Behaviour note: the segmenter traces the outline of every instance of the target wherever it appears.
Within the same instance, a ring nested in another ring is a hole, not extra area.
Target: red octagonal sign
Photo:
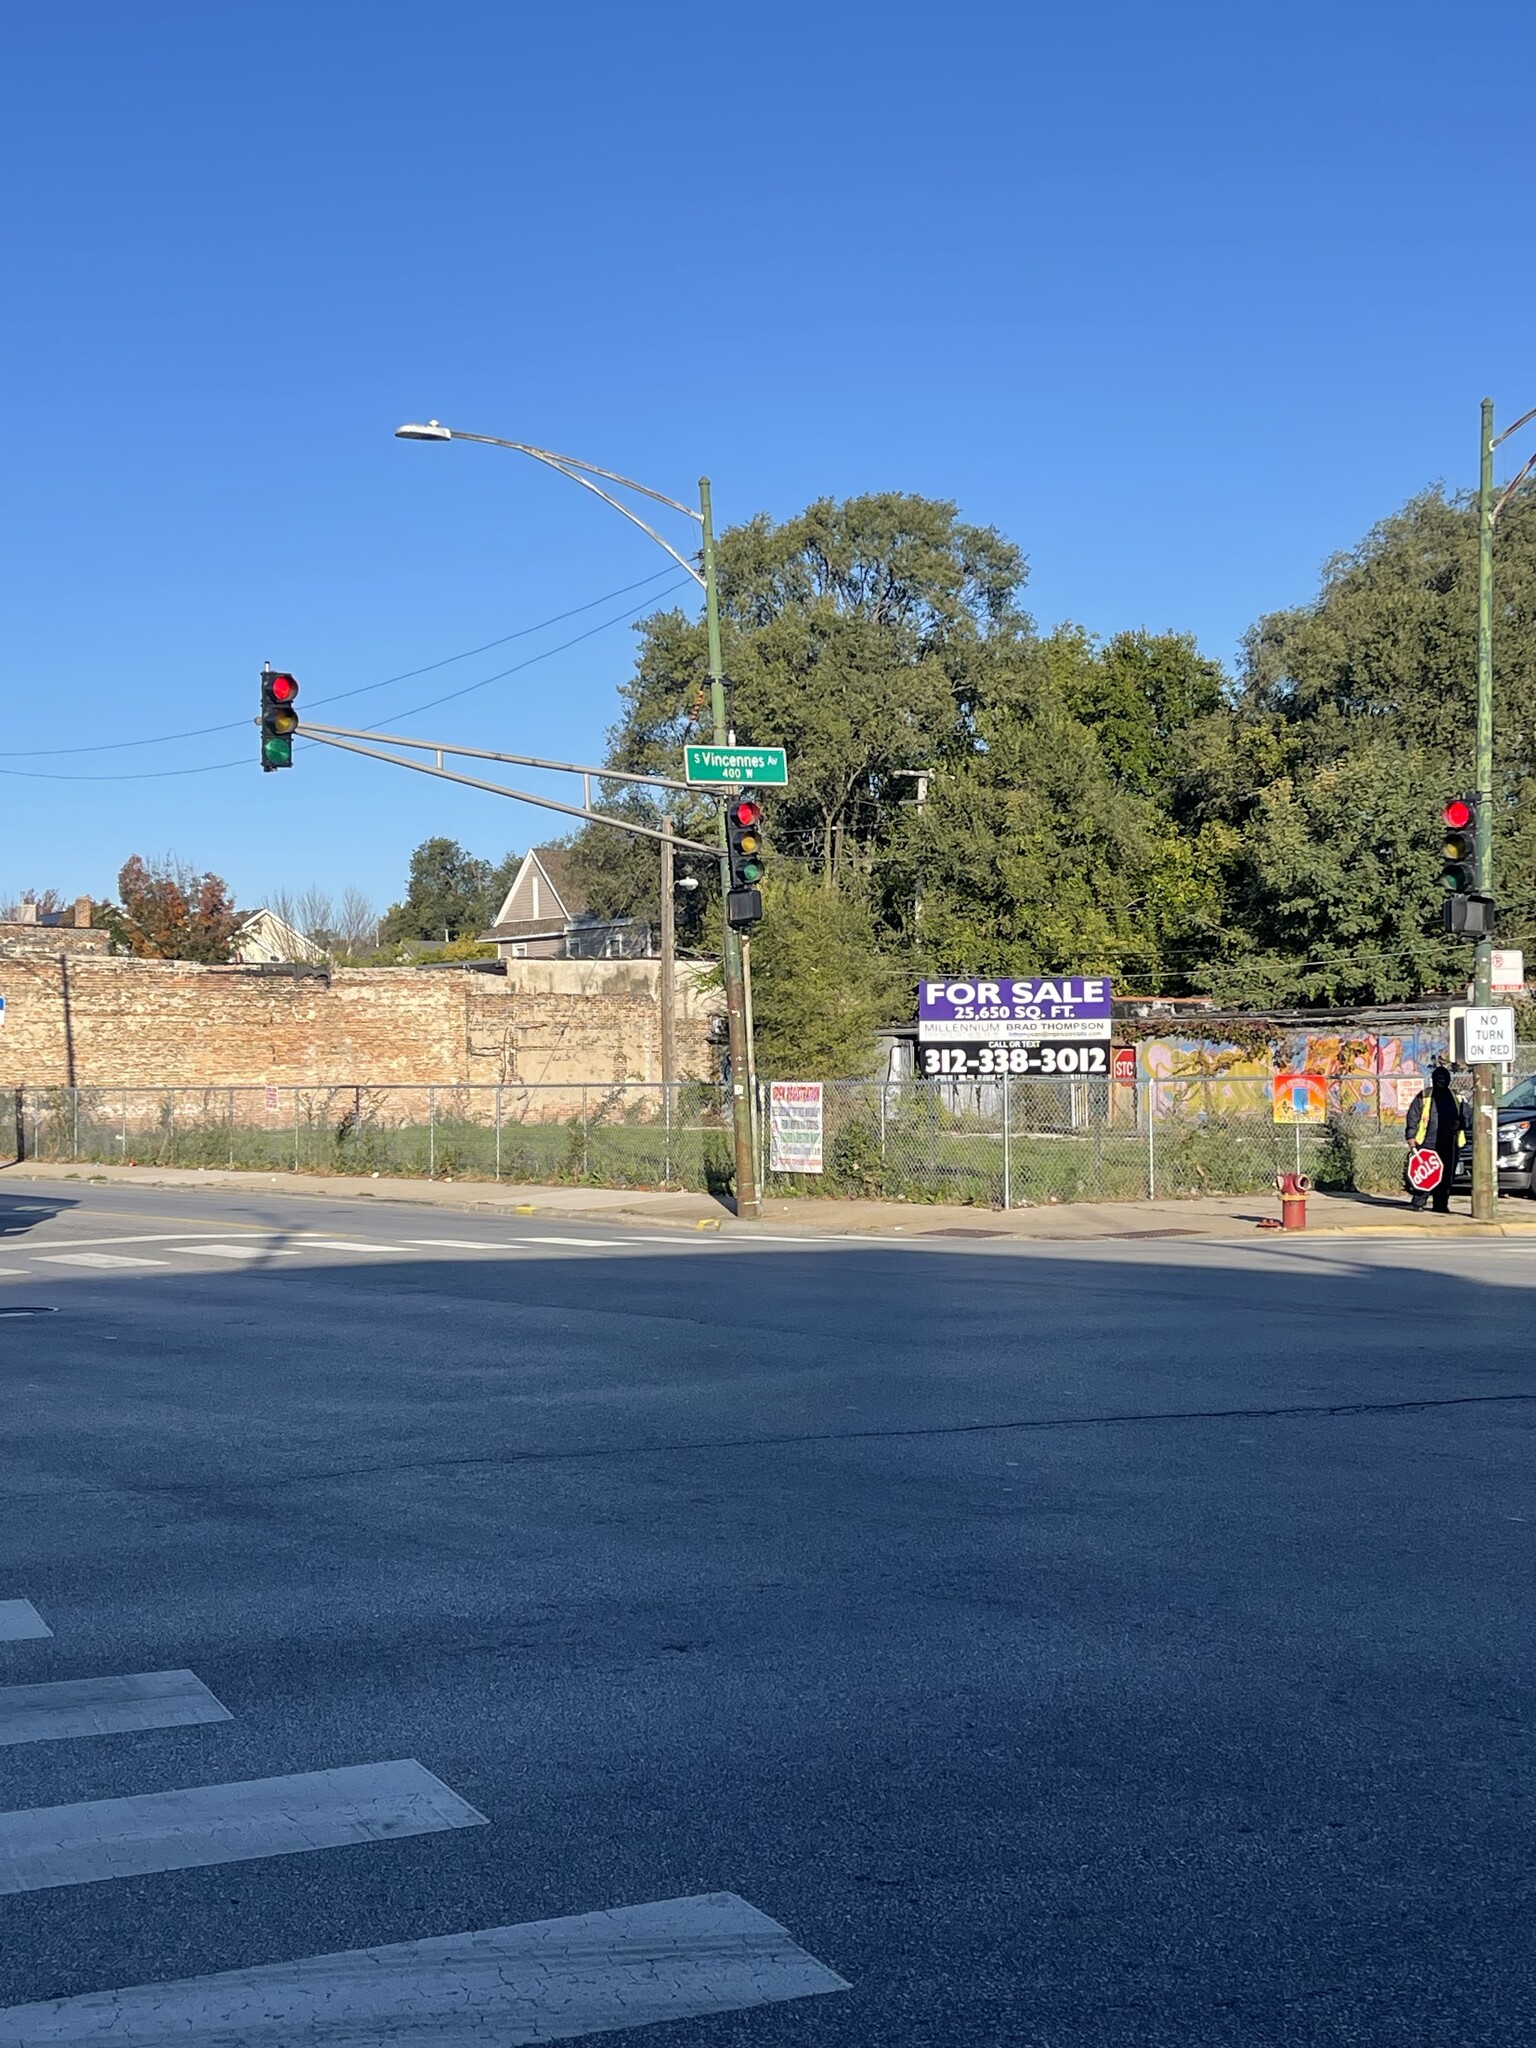
[[[1438,1151],[1427,1147],[1418,1147],[1410,1153],[1407,1165],[1407,1174],[1410,1185],[1417,1192],[1427,1192],[1438,1186],[1444,1174],[1444,1163]]]

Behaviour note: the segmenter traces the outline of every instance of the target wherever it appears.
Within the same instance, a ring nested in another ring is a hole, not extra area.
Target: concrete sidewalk
[[[1278,1199],[1272,1194],[1171,1199],[1148,1202],[1051,1204],[1005,1211],[953,1205],[904,1204],[862,1199],[768,1198],[758,1222],[738,1221],[727,1201],[700,1193],[537,1185],[193,1169],[53,1164],[28,1161],[0,1170],[0,1194],[24,1184],[90,1183],[250,1194],[268,1192],[338,1200],[414,1205],[452,1210],[634,1222],[732,1234],[896,1236],[1049,1240],[1278,1237]],[[1506,1196],[1492,1225],[1473,1223],[1463,1196],[1449,1216],[1412,1212],[1402,1195],[1314,1194],[1308,1200],[1308,1235],[1348,1236],[1413,1235],[1481,1237],[1536,1234],[1536,1203]]]

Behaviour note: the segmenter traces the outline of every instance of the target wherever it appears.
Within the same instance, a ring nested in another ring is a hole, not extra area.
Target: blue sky
[[[1491,392],[1507,421],[1536,402],[1529,140],[1506,87],[1528,75],[1536,34],[1528,8],[1360,5],[847,4],[526,6],[482,0],[308,0],[249,8],[63,0],[6,11],[4,382],[10,405],[3,540],[10,677],[1,761],[0,888],[108,892],[124,857],[169,851],[226,874],[243,902],[282,884],[400,894],[410,847],[441,830],[494,857],[550,830],[530,811],[312,747],[289,775],[261,776],[250,727],[121,752],[41,753],[248,719],[265,657],[300,675],[303,707],[520,631],[664,570],[665,557],[585,494],[510,453],[396,443],[394,425],[419,416],[567,450],[686,497],[707,468],[722,520],[792,513],[813,496],[889,487],[948,497],[1025,547],[1037,620],[1188,630],[1226,662],[1257,614],[1313,595],[1321,562],[1426,483],[1472,479],[1478,398]],[[616,626],[418,718],[415,708],[644,603],[644,589],[473,659],[337,706],[333,716],[561,758],[597,756],[633,642]]]

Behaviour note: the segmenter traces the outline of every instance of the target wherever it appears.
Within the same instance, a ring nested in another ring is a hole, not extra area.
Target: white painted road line
[[[297,1248],[274,1247],[237,1242],[184,1244],[176,1248],[181,1252],[204,1256],[252,1260],[270,1257],[297,1256],[301,1254]]]
[[[400,1244],[347,1241],[336,1241],[305,1238],[301,1249],[346,1252],[397,1253],[405,1248]]]
[[[0,1814],[0,1895],[169,1870],[193,1868],[487,1824],[486,1819],[412,1759]]]
[[[622,1248],[626,1241],[614,1240],[597,1240],[582,1238],[543,1236],[530,1236],[517,1240],[521,1244],[532,1244],[584,1249],[603,1249]]]
[[[33,1256],[43,1262],[99,1268],[117,1268],[162,1266],[166,1261],[98,1252],[77,1252],[73,1253],[35,1254]]]
[[[341,2041],[383,2048],[438,2048],[474,2040],[512,2048],[847,1990],[847,1982],[796,1945],[785,1929],[733,1894],[724,1893],[414,1941],[0,2010],[0,2048],[69,2048],[109,2039],[120,2048],[167,2048],[192,2042],[238,2043],[240,2048],[314,2048]]]
[[[250,1226],[238,1231],[222,1231],[212,1226],[201,1229],[184,1229],[171,1233],[117,1234],[102,1238],[77,1238],[66,1235],[43,1241],[79,1249],[86,1247],[152,1243],[167,1244],[189,1239],[201,1240],[216,1237],[249,1237],[253,1234]]]
[[[24,1599],[0,1600],[0,1641],[34,1640],[51,1638],[53,1633],[32,1604]]]
[[[234,1718],[191,1671],[180,1670],[6,1687],[0,1687],[0,1747],[29,1742],[227,1721]]]
[[[410,1245],[417,1247],[436,1248],[469,1249],[491,1252],[506,1252],[518,1250],[519,1245],[511,1243],[495,1243],[484,1241],[435,1239],[408,1241]]]

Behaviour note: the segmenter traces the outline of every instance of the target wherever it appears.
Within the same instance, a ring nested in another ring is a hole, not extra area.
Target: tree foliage
[[[151,865],[135,854],[119,870],[117,904],[104,907],[103,919],[115,947],[142,957],[224,964],[231,960],[238,917],[234,900],[222,878],[211,872],[199,873],[173,855]]]
[[[474,855],[454,840],[439,835],[420,843],[411,856],[407,893],[402,903],[391,904],[379,926],[379,942],[387,947],[409,941],[436,942],[476,939],[495,916],[518,866],[518,856],[510,853],[498,865]]]
[[[720,599],[731,723],[742,740],[787,747],[790,788],[765,795],[769,912],[752,943],[762,1071],[827,1074],[867,1067],[875,1023],[908,1014],[923,972],[1103,970],[1138,992],[1208,992],[1233,1005],[1351,1004],[1456,989],[1468,974],[1468,949],[1440,931],[1438,806],[1472,783],[1477,539],[1474,508],[1434,490],[1417,497],[1327,566],[1316,601],[1261,617],[1231,678],[1181,631],[1126,630],[1101,641],[1071,623],[1040,636],[1022,609],[1025,557],[995,530],[965,524],[952,504],[893,492],[817,502],[783,523],[759,516],[720,538]],[[1502,936],[1518,944],[1536,919],[1536,496],[1522,490],[1505,507],[1497,532],[1495,678],[1498,751],[1496,892]],[[612,766],[676,777],[683,743],[712,733],[703,623],[672,610],[647,620],[610,742]],[[570,862],[600,915],[653,917],[660,878],[655,844],[591,826],[569,845]],[[608,785],[614,814],[656,823],[667,808],[680,834],[712,840],[715,811],[705,797]],[[412,935],[442,936],[441,898],[413,866]],[[718,918],[713,875],[700,863],[707,925]]]
[[[765,881],[765,917],[751,941],[754,1020],[759,1071],[772,1078],[854,1076],[870,1070],[877,1031],[904,1003],[901,964],[880,948],[875,920],[864,894],[855,888],[828,892],[809,876],[791,873]]]

